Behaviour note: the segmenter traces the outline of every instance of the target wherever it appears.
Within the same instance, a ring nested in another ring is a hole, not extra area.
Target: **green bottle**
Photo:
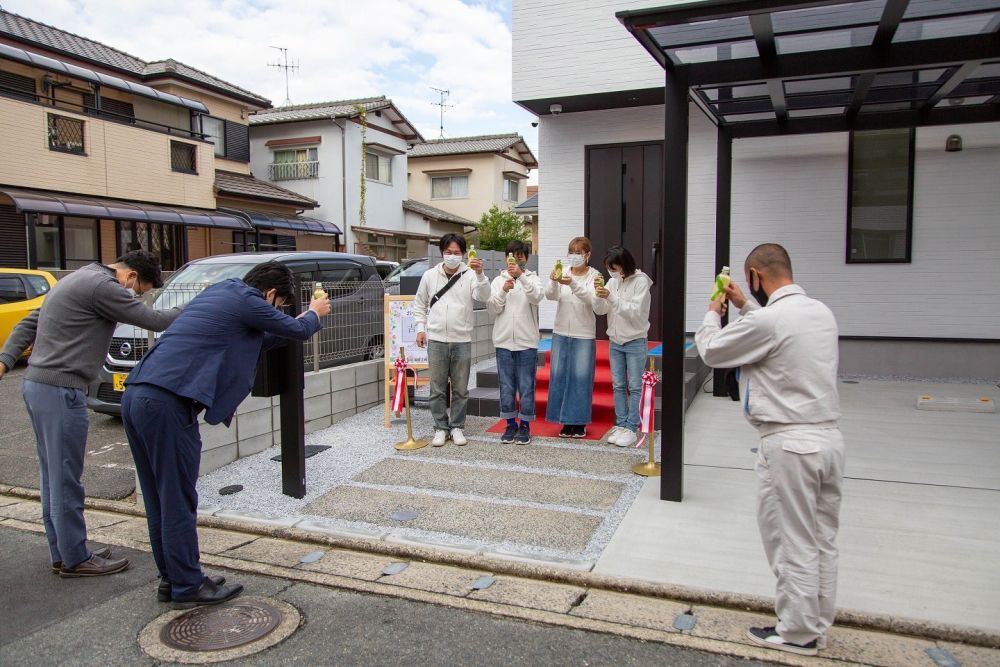
[[[598,273],[597,277],[595,279],[595,293],[604,287],[605,283],[603,274]]]
[[[718,299],[720,295],[724,294],[726,287],[731,283],[730,269],[728,266],[724,266],[721,272],[716,276],[715,283],[715,289],[710,300],[714,301]]]
[[[475,245],[470,245],[468,251],[467,255],[469,260],[475,259],[477,256],[477,251]]]

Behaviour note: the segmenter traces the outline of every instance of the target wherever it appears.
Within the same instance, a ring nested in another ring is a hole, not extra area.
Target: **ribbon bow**
[[[401,356],[395,360],[394,365],[396,372],[396,378],[391,410],[399,417],[404,409],[405,405],[405,393],[407,389],[406,373],[407,365],[406,359]]]
[[[642,390],[640,400],[640,427],[639,431],[644,434],[653,432],[655,403],[655,385],[659,382],[660,378],[659,374],[650,370],[645,370],[642,375]],[[638,446],[644,441],[645,435],[639,442]]]

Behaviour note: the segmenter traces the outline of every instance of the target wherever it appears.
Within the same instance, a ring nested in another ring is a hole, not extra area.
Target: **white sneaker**
[[[617,444],[616,441],[620,436],[622,432],[626,430],[619,426],[615,426],[607,433],[606,439],[609,444]]]
[[[432,440],[430,444],[435,447],[439,447],[444,446],[448,435],[447,431],[438,429],[435,432]]]
[[[455,445],[459,446],[463,446],[467,444],[467,440],[461,428],[453,428],[451,431],[451,438]]]
[[[625,447],[634,446],[638,439],[637,434],[629,429],[622,429],[622,432],[617,437],[613,443],[619,447]]]

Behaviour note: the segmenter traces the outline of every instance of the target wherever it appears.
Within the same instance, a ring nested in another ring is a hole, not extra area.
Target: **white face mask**
[[[607,270],[611,279],[620,279],[622,275],[620,271]]]
[[[567,256],[567,262],[568,266],[575,268],[584,265],[584,255],[576,253],[572,253]]]
[[[131,286],[127,285],[129,284],[124,285],[125,289],[131,291],[133,295],[133,297],[137,298],[141,298],[143,295],[134,289],[138,286],[138,279],[136,278]]]
[[[461,264],[462,260],[462,256],[458,255],[443,255],[443,262],[447,268],[451,269],[455,269]]]

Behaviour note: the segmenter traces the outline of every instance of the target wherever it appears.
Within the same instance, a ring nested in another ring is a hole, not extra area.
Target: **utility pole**
[[[289,90],[289,75],[290,71],[300,69],[297,60],[289,65],[288,54],[288,49],[284,47],[272,46],[269,47],[281,51],[283,59],[276,63],[268,63],[269,67],[281,68],[284,72],[286,88],[286,98],[284,102],[285,107],[291,105]]]
[[[447,108],[451,108],[455,105],[447,105],[445,102],[447,98],[450,94],[450,90],[439,89],[432,87],[430,88],[439,94],[440,98],[439,102],[432,102],[432,105],[440,107],[440,134],[439,139],[444,139],[443,119],[443,115],[446,109]]]

